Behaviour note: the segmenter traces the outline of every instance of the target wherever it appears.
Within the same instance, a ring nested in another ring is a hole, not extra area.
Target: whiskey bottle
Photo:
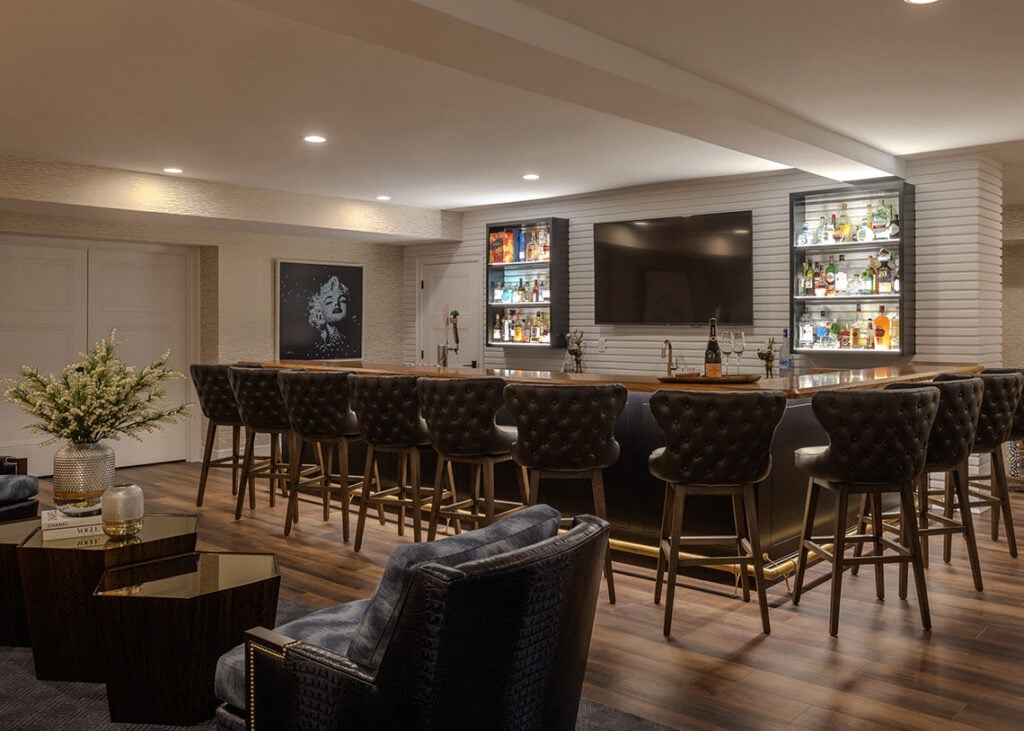
[[[874,320],[875,347],[878,349],[889,349],[891,341],[890,320],[886,314],[884,305],[879,305],[879,313]]]
[[[862,349],[866,347],[865,334],[866,323],[864,322],[860,303],[857,303],[855,311],[854,321],[851,327],[850,339],[852,348]]]
[[[900,350],[900,322],[898,312],[894,312],[890,318],[890,342],[889,347],[893,350]]]
[[[838,295],[844,295],[848,294],[849,288],[849,272],[847,264],[845,260],[845,255],[840,254],[838,264],[836,265],[835,280],[835,293]]]
[[[900,230],[899,215],[895,204],[893,204],[891,212],[891,221],[888,230],[888,238],[895,239],[899,237]]]
[[[849,322],[844,322],[840,327],[838,335],[838,347],[841,349],[849,349],[851,346],[851,328]]]
[[[494,325],[492,329],[491,338],[492,342],[497,342],[502,340],[502,326],[500,313],[496,313]]]
[[[816,296],[824,296],[826,293],[826,282],[825,273],[820,262],[816,266],[813,278],[813,294]]]
[[[722,376],[722,358],[721,349],[717,340],[717,322],[716,318],[711,318],[709,322],[709,337],[705,352],[705,371],[704,375],[709,378]]]
[[[539,283],[536,278],[533,283],[532,292],[532,302],[540,302],[540,290]]]
[[[839,228],[842,241],[851,241],[851,226],[847,209],[847,204],[843,202],[839,220]]]
[[[891,255],[889,251],[883,248],[879,251],[878,258],[879,263],[876,275],[876,280],[877,292],[880,294],[889,294],[893,293],[894,281],[894,274],[889,262]]]
[[[843,238],[843,232],[837,220],[836,214],[832,214],[831,231],[832,243],[840,243]]]

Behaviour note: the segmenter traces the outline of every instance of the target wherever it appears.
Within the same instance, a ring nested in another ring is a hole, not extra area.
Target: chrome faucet
[[[457,319],[459,314],[457,310],[452,310],[449,314],[445,316],[445,343],[437,345],[437,366],[443,368],[448,368],[448,352],[458,353],[459,349],[459,342],[458,323]],[[449,345],[449,326],[455,343],[454,347]]]
[[[667,368],[666,375],[670,377],[673,375],[673,348],[670,340],[667,339],[663,341],[660,357],[665,358],[667,355]]]

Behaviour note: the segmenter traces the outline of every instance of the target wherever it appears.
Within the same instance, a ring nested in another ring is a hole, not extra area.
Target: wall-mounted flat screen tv
[[[714,316],[720,324],[753,325],[752,211],[744,211],[594,224],[595,297],[595,322],[599,324],[686,324],[705,323]]]

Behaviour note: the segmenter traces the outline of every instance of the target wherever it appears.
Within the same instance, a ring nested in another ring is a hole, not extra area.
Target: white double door
[[[93,243],[20,236],[0,236],[0,375],[15,378],[21,365],[30,365],[45,373],[56,374],[116,328],[119,342],[118,355],[131,365],[145,365],[170,348],[170,366],[185,373],[189,364],[192,310],[191,255],[187,248]],[[5,400],[0,400],[0,454],[28,457],[30,474],[45,475],[52,473],[52,455],[61,444],[39,445],[48,437],[23,428],[33,420]],[[141,442],[127,437],[113,442],[118,467],[186,459],[189,424],[182,422],[142,436]],[[176,403],[190,400],[190,386],[186,379],[167,382],[168,397]]]

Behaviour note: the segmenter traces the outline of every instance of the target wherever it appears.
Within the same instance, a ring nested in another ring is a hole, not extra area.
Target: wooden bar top
[[[855,369],[841,369],[768,379],[763,377],[752,383],[715,383],[715,379],[698,382],[660,382],[657,375],[586,373],[570,373],[506,369],[445,368],[426,366],[408,366],[339,361],[290,361],[261,362],[266,367],[303,368],[313,370],[342,370],[375,375],[418,375],[434,377],[470,377],[499,376],[511,382],[527,382],[577,385],[619,383],[636,392],[652,392],[660,389],[765,390],[781,390],[790,398],[806,398],[818,391],[830,389],[863,389],[879,387],[896,382],[926,381],[941,373],[967,374],[980,372],[983,366],[973,363],[914,363]]]

